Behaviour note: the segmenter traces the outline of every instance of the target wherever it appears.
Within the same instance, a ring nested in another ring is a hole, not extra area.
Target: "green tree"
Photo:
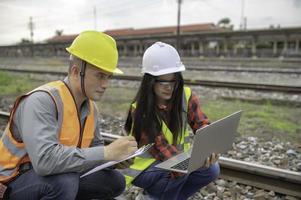
[[[60,30],[56,30],[55,33],[56,36],[61,36],[63,34],[63,30],[62,29]]]
[[[17,44],[31,44],[32,43],[29,39],[25,38],[22,38],[20,42]]]
[[[226,17],[221,19],[220,19],[217,24],[219,27],[230,29],[232,30],[233,28],[233,24],[232,26],[230,18]]]

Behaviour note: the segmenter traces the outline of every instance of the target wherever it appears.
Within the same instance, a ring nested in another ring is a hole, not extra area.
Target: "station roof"
[[[155,35],[165,35],[176,34],[177,30],[177,26],[168,26],[164,27],[149,28],[139,29],[129,28],[119,29],[109,30],[103,31],[107,34],[115,38],[127,36],[134,36]],[[227,29],[214,25],[216,24],[210,23],[203,23],[205,24],[200,24],[182,25],[180,29],[182,34],[183,33],[188,33],[207,32],[221,32],[229,29]],[[55,36],[46,40],[46,42],[51,43],[71,42],[79,34],[75,34],[71,35],[65,35]]]

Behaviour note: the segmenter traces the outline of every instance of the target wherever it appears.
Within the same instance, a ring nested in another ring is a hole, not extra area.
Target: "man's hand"
[[[126,160],[115,165],[116,168],[119,169],[126,169],[127,168],[134,163],[134,158],[132,158],[127,160]]]
[[[212,153],[211,156],[210,156],[207,158],[203,167],[206,168],[208,168],[215,163],[216,163],[219,157],[219,154]]]
[[[134,153],[137,149],[137,143],[134,137],[130,136],[126,136],[116,140],[110,144],[104,147],[104,156],[105,160],[112,160],[117,161],[127,157],[128,156]]]

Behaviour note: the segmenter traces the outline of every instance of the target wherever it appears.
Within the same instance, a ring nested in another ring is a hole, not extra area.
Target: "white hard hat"
[[[145,52],[143,56],[142,67],[142,73],[148,73],[152,75],[157,76],[173,73],[183,71],[185,70],[185,66],[182,63],[179,55],[175,48],[168,44],[161,42],[156,42],[156,43],[150,46]]]

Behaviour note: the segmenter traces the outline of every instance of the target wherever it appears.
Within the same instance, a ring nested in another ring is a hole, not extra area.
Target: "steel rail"
[[[219,157],[219,163],[221,167],[221,173],[220,178],[228,180],[235,181],[239,183],[263,189],[276,192],[277,193],[284,194],[296,197],[301,198],[301,173],[283,169],[252,163],[247,162],[228,158],[224,157]]]
[[[273,91],[289,93],[301,93],[301,86],[289,86],[281,85],[261,84],[250,83],[238,82],[225,82],[219,81],[201,80],[189,79],[185,79],[184,82],[185,84],[190,85],[200,86],[215,87],[229,88],[236,89],[247,89],[256,90]],[[119,80],[125,80],[140,81],[142,77],[136,76],[117,75],[112,77],[115,78]]]
[[[10,115],[10,113],[2,111],[0,111],[0,119],[8,120]]]
[[[273,191],[277,193],[288,195],[296,197],[301,198],[301,173],[282,169],[266,166],[264,165],[251,163],[228,158],[224,157],[220,157],[219,162],[221,170],[220,178],[231,181],[235,181],[242,184],[248,185],[259,188]],[[102,137],[103,136],[106,143],[109,143],[122,136],[101,132]],[[9,116],[9,113],[0,111],[0,118],[8,120]]]
[[[203,71],[214,72],[218,71],[219,72],[235,72],[239,73],[243,72],[252,73],[260,73],[279,74],[292,74],[296,75],[297,74],[301,74],[301,69],[283,69],[279,67],[279,68],[275,69],[267,68],[269,69],[264,69],[257,67],[249,68],[251,67],[244,67],[240,66],[236,67],[225,65],[213,65],[215,66],[209,65],[199,65],[189,64],[187,65],[186,66],[186,70],[199,71]],[[127,63],[122,63],[122,62],[118,64],[120,67],[129,68],[138,68],[139,64]]]
[[[219,81],[201,80],[189,79],[185,79],[184,82],[185,84],[190,85],[202,86],[213,87],[229,88],[234,89],[248,89],[252,90],[271,91],[277,92],[292,93],[301,93],[301,86],[288,86],[284,85],[264,84],[249,83],[239,82],[225,82]],[[67,72],[52,71],[34,70],[16,69],[4,68],[0,68],[0,70],[5,71],[24,73],[43,74],[57,75],[62,76],[66,76]],[[140,81],[142,77],[140,76],[117,75],[116,74],[115,76],[114,74],[113,79],[119,80],[134,81]]]
[[[301,74],[301,70],[291,70],[285,69],[287,70],[276,69],[278,70],[272,69],[260,69],[248,68],[244,69],[242,68],[238,68],[228,67],[230,68],[224,67],[204,67],[194,66],[192,67],[187,67],[187,70],[204,71],[214,71],[231,72],[239,72],[256,73],[270,73],[287,74]]]

